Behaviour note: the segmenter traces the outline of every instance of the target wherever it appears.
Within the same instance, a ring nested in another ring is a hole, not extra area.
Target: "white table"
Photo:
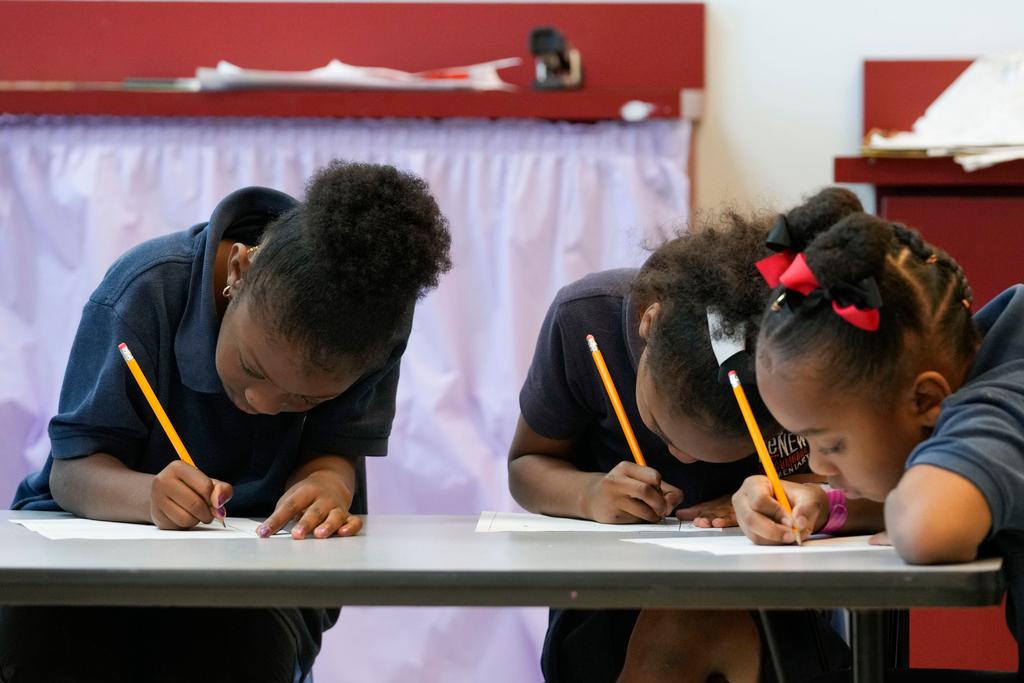
[[[52,541],[6,520],[17,517],[45,517],[60,513],[2,512],[0,523],[0,604],[269,607],[274,606],[322,607],[344,605],[458,606],[548,606],[568,608],[849,608],[853,617],[855,681],[878,681],[883,667],[883,609],[997,605],[1004,591],[999,559],[944,566],[909,566],[891,552],[724,556],[679,551],[648,544],[621,543],[618,539],[637,535],[624,525],[622,533],[474,533],[476,517],[436,516],[369,516],[363,533],[356,538],[294,542],[289,539],[148,541]]]

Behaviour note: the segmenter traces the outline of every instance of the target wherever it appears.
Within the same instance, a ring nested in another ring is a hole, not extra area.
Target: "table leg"
[[[879,683],[884,680],[885,664],[885,646],[884,639],[886,612],[882,610],[850,610],[851,624],[851,640],[853,660],[853,683]]]
[[[783,665],[776,635],[774,631],[767,613],[765,610],[758,610],[758,615],[769,651],[771,661],[778,683],[787,683],[785,672]]]

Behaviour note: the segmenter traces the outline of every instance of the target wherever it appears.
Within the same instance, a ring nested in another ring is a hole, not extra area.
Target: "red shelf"
[[[837,182],[850,183],[868,183],[885,187],[972,186],[999,186],[1024,187],[1024,160],[1004,163],[982,170],[967,172],[951,158],[927,158],[923,159],[903,158],[835,157],[834,162],[834,178]]]
[[[0,109],[8,113],[41,114],[156,116],[222,116],[267,117],[303,116],[336,117],[374,117],[407,116],[444,118],[453,117],[515,118],[536,117],[582,121],[619,118],[619,110],[627,100],[640,99],[656,105],[651,117],[667,118],[681,116],[679,94],[671,91],[640,92],[626,89],[591,89],[580,92],[461,92],[456,94],[443,92],[387,92],[276,90],[193,93],[77,91],[56,94],[35,92],[0,92]]]
[[[82,91],[0,91],[0,111],[14,113],[223,116],[324,116],[533,117],[580,120],[619,118],[621,105],[635,98],[655,104],[654,117],[696,116],[698,112],[680,112],[682,90],[702,91],[704,83],[704,5],[695,3],[643,4],[199,2],[108,2],[0,0],[0,80],[118,81],[130,77],[190,77],[198,66],[213,66],[222,59],[250,69],[301,70],[322,66],[334,57],[350,63],[418,71],[519,56],[524,63],[500,72],[504,79],[522,88],[516,93],[277,90],[218,93],[177,93]],[[584,88],[575,92],[532,91],[533,63],[527,44],[531,28],[553,24],[580,50],[584,69]]]

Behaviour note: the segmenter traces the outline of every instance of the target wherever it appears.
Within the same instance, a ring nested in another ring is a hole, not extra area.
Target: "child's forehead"
[[[341,393],[353,383],[355,371],[346,367],[330,368],[321,368],[309,360],[309,354],[302,342],[283,334],[265,320],[266,316],[252,315],[248,307],[242,305],[235,320],[234,338],[241,353],[248,356],[247,360],[256,364],[263,375],[280,388],[295,395],[313,397],[331,396]]]

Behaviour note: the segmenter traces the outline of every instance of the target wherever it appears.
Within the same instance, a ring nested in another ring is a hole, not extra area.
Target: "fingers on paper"
[[[619,494],[625,497],[619,507],[624,511],[636,517],[652,522],[657,522],[674,507],[663,492],[664,487],[677,490],[681,501],[682,492],[662,482],[661,474],[652,468],[641,466],[623,460],[607,475]]]
[[[732,498],[737,522],[747,537],[758,544],[783,544],[795,542],[793,530],[782,522],[787,516],[783,508],[773,496],[769,480],[763,476],[752,476],[745,481],[741,488]]]
[[[868,543],[872,545],[891,546],[892,544],[890,540],[886,531],[882,531],[873,535],[869,538]]]
[[[213,510],[215,517],[222,520],[226,517],[226,510],[225,506],[229,500],[233,497],[233,488],[230,484],[217,480],[212,480],[213,486],[210,496],[209,502]]]

